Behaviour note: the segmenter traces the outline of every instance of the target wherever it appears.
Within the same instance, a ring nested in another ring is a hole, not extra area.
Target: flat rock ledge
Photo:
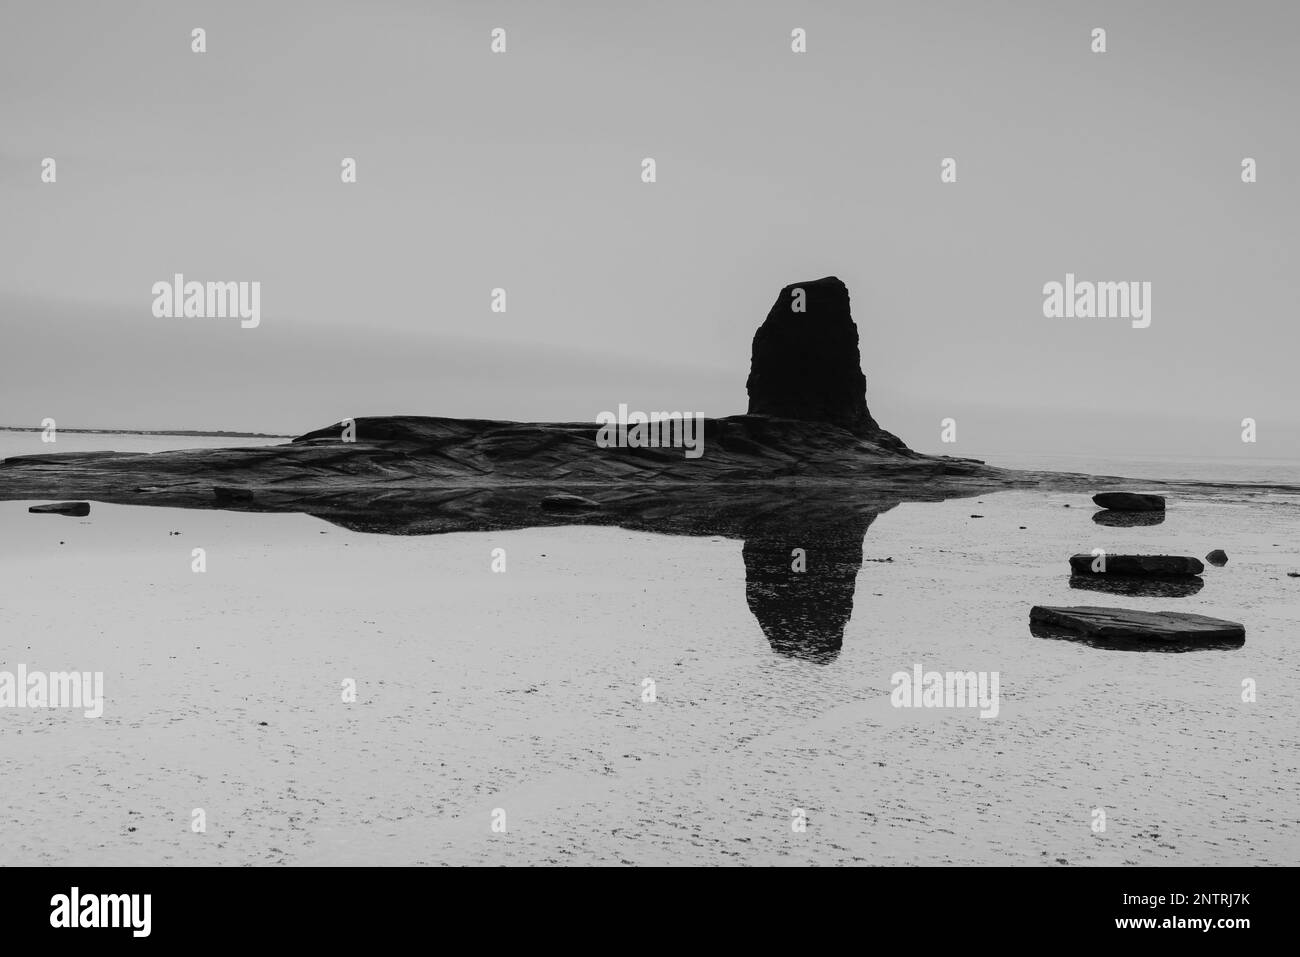
[[[1165,611],[1153,612],[1111,607],[1081,606],[1071,607],[1034,606],[1030,613],[1030,624],[1087,638],[1192,644],[1215,643],[1244,644],[1245,628],[1241,623],[1190,613]]]
[[[760,485],[824,486],[918,495],[925,500],[1006,488],[1046,487],[1075,490],[1098,481],[1087,476],[1013,471],[988,466],[979,460],[921,454],[891,442],[861,437],[832,424],[750,415],[704,420],[704,455],[687,459],[682,448],[600,448],[595,423],[520,423],[410,416],[356,418],[354,442],[344,442],[342,422],[280,445],[140,453],[68,453],[14,456],[0,461],[0,500],[69,498],[76,497],[112,503],[211,508],[251,506],[275,496],[280,511],[294,493],[306,507],[322,493],[420,491],[474,488],[542,487],[598,499],[595,491],[659,487],[666,492]]]
[[[1189,556],[1135,555],[1105,554],[1104,559],[1105,572],[1093,571],[1093,566],[1097,559],[1094,555],[1081,553],[1070,556],[1069,563],[1074,573],[1084,575],[1117,575],[1121,576],[1151,578],[1196,576],[1202,574],[1204,566],[1200,560]]]

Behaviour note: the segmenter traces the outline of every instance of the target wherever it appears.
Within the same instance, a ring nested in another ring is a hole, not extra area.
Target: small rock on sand
[[[1124,492],[1103,492],[1093,496],[1094,503],[1103,508],[1125,511],[1165,511],[1165,498],[1159,495],[1142,493]]]
[[[1220,549],[1214,549],[1205,556],[1205,560],[1216,567],[1221,567],[1227,564],[1228,557],[1224,551]]]
[[[1205,569],[1201,560],[1188,556],[1136,555],[1105,554],[1104,559],[1104,571],[1093,571],[1094,562],[1098,562],[1098,557],[1090,554],[1075,554],[1068,559],[1072,570],[1078,574],[1102,574],[1141,577],[1175,577],[1200,575]]]
[[[62,502],[44,505],[32,506],[27,510],[31,513],[46,514],[58,514],[79,517],[88,515],[90,510],[90,504],[86,502]]]

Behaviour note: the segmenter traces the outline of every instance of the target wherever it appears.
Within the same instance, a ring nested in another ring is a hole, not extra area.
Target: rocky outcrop
[[[1180,577],[1201,575],[1205,567],[1199,559],[1187,556],[1141,555],[1105,554],[1104,559],[1104,571],[1094,571],[1094,564],[1099,564],[1099,558],[1091,554],[1075,554],[1068,559],[1073,572],[1082,575],[1113,575],[1135,577]]]
[[[1161,495],[1120,491],[1099,493],[1093,496],[1093,500],[1099,507],[1119,511],[1157,512],[1165,510],[1165,498]]]
[[[1164,611],[1156,612],[1093,606],[1066,607],[1034,606],[1030,613],[1031,629],[1041,637],[1081,637],[1116,643],[1120,647],[1146,643],[1169,645],[1235,647],[1245,642],[1245,628],[1240,623],[1189,613]]]
[[[858,330],[851,316],[848,288],[835,276],[794,284],[784,287],[753,339],[750,374],[747,383],[750,414],[832,424],[895,449],[905,447],[901,440],[880,428],[867,409],[865,377],[861,369]]]
[[[859,437],[830,424],[749,415],[704,420],[702,457],[690,459],[678,448],[598,448],[596,423],[524,423],[408,416],[356,418],[355,441],[345,442],[342,422],[302,436],[286,445],[159,452],[17,456],[0,463],[0,500],[78,496],[112,502],[226,508],[295,496],[306,502],[323,493],[403,491],[510,486],[548,487],[596,498],[591,490],[699,486],[716,494],[727,485],[800,482],[905,491],[924,482],[927,493],[1035,486],[1045,479],[1043,473],[1011,473],[971,459],[929,456]],[[1069,477],[1072,488],[1082,484],[1084,476]]]
[[[363,417],[310,432],[285,445],[140,453],[94,452],[14,456],[0,463],[0,501],[79,496],[112,503],[267,511],[338,511],[360,522],[404,529],[423,523],[418,510],[434,502],[450,519],[439,527],[491,525],[507,514],[525,524],[542,520],[614,521],[652,488],[660,502],[689,508],[689,524],[728,501],[765,501],[817,489],[907,500],[931,500],[1008,488],[1047,488],[1082,491],[1130,480],[997,469],[977,460],[917,453],[876,423],[867,408],[857,333],[844,283],[832,277],[785,287],[754,338],[749,383],[750,414],[703,420],[701,455],[689,458],[679,446],[600,443],[597,423],[527,423],[418,416]],[[600,510],[571,510],[547,495],[579,494],[600,504]],[[377,513],[384,505],[400,507],[392,517]]]

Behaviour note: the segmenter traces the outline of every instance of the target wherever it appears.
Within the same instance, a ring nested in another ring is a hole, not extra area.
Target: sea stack
[[[897,439],[880,428],[867,408],[865,377],[861,369],[858,330],[851,316],[848,288],[834,276],[785,286],[753,338],[750,374],[747,383],[749,414],[831,423],[862,437]]]

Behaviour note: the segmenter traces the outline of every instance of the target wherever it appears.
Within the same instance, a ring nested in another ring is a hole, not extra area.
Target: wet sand
[[[748,605],[743,541],[585,526],[403,537],[355,533],[307,516],[94,505],[88,519],[28,515],[25,502],[0,502],[6,660],[0,667],[104,670],[105,717],[55,710],[0,712],[7,799],[0,837],[13,864],[704,863],[1293,864],[1300,860],[1295,660],[1300,604],[1299,504],[1285,495],[1188,496],[1155,528],[1100,527],[1084,494],[1013,491],[939,503],[901,504],[878,515],[867,530],[842,647],[828,660],[803,659],[773,645]],[[1027,611],[1032,604],[1120,604],[1191,611],[1245,622],[1244,648],[1175,655],[1114,652],[1030,636]],[[1205,570],[1205,588],[1190,598],[1114,598],[1069,588],[1068,555],[1098,546],[1196,555],[1224,547],[1230,564]],[[999,671],[1001,714],[982,721],[971,711],[896,710],[889,705],[890,676],[919,662],[927,668]],[[810,565],[841,546],[813,535],[806,547]],[[191,548],[206,548],[208,572],[191,572]],[[1258,681],[1259,701],[1241,702],[1244,677]],[[191,809],[206,811],[207,833],[191,833]],[[357,680],[357,703],[339,700],[344,678]],[[506,548],[507,572],[491,572],[495,547]],[[794,807],[807,811],[807,832],[791,831]],[[1107,832],[1091,831],[1095,807],[1107,810]],[[491,831],[495,808],[506,810],[506,833]],[[655,680],[657,701],[640,700],[645,677]]]

